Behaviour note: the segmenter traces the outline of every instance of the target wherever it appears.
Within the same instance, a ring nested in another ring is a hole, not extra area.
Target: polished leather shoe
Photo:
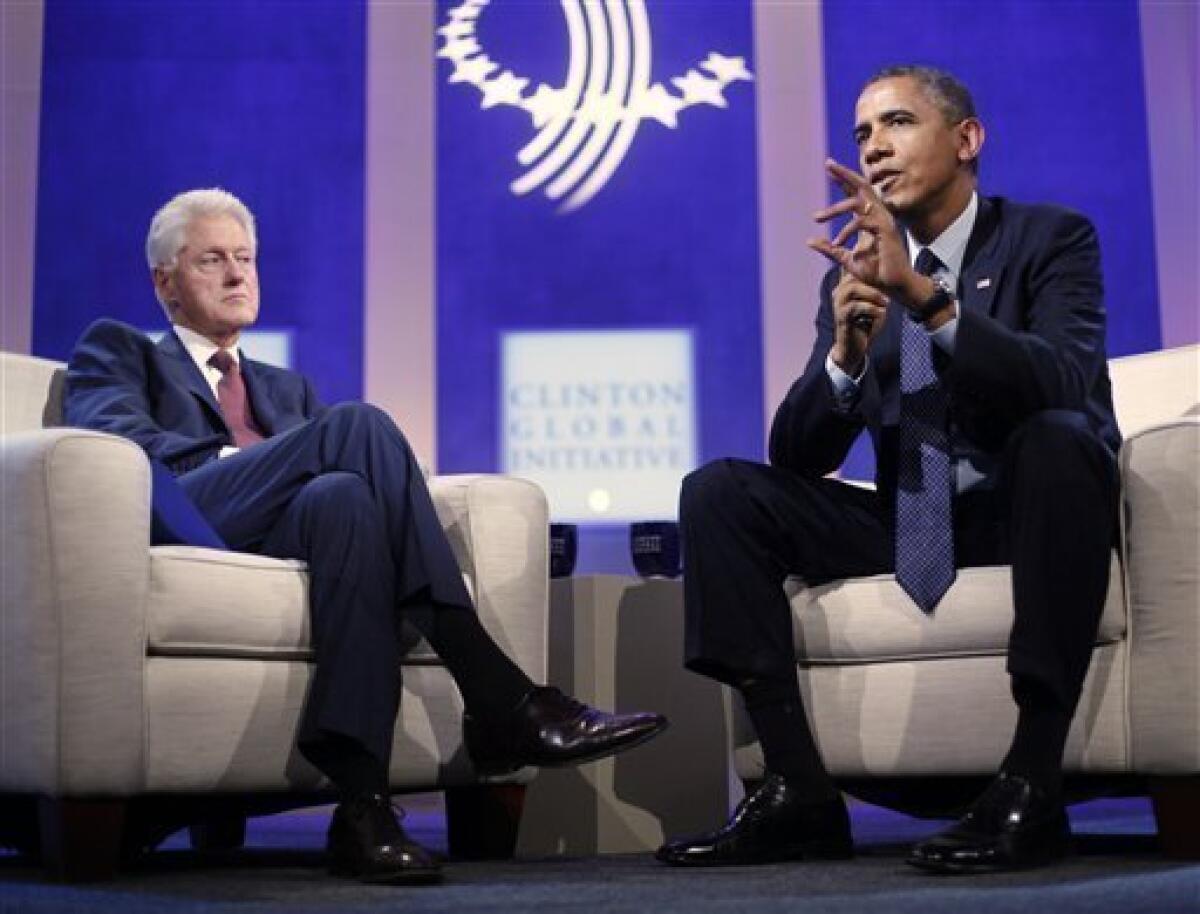
[[[330,872],[335,875],[356,878],[365,883],[427,884],[441,881],[440,863],[426,850],[408,838],[399,823],[388,796],[377,794],[347,800],[338,805],[332,817],[327,840]]]
[[[1065,856],[1070,850],[1070,828],[1061,798],[1051,794],[1021,776],[1001,773],[961,819],[948,829],[916,845],[907,859],[908,864],[933,872],[952,873],[994,872],[1027,868],[1046,864]]]
[[[524,766],[556,767],[577,764],[602,758],[644,742],[667,728],[667,718],[655,713],[614,714],[592,708],[552,687],[534,687],[512,711],[495,720],[484,720],[464,713],[464,739],[473,763],[480,772],[492,774],[512,771]]]
[[[729,822],[715,833],[665,843],[656,853],[656,860],[678,866],[709,866],[762,864],[807,858],[844,859],[854,856],[848,813],[842,797],[816,804],[802,801],[797,790],[779,775],[772,774],[739,804]]]

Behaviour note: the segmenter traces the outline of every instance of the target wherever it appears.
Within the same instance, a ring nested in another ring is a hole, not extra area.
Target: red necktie
[[[208,362],[222,372],[222,377],[217,385],[217,398],[222,413],[237,447],[243,448],[261,441],[265,438],[253,415],[238,363],[229,351],[219,348]]]

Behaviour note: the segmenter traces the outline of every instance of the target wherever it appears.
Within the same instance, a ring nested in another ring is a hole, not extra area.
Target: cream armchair
[[[1123,490],[1122,536],[1113,558],[1109,590],[1089,672],[1065,752],[1067,772],[1086,777],[1148,775],[1163,845],[1174,853],[1200,855],[1200,539],[1200,347],[1192,346],[1114,360],[1110,365],[1118,420],[1125,439],[1119,458]],[[912,789],[914,778],[993,775],[1006,750],[1016,718],[1004,666],[1012,615],[1009,566],[963,570],[931,618],[915,607],[889,575],[844,580],[811,589],[798,580],[789,581],[799,682],[813,730],[832,774],[869,796],[885,781]],[[762,778],[762,756],[743,710],[735,700],[731,727],[736,769],[743,781]]]
[[[231,846],[240,843],[246,814],[328,799],[327,783],[295,750],[294,734],[312,671],[307,606],[307,575],[303,563],[192,547],[150,545],[150,467],[139,447],[118,437],[60,426],[62,364],[0,353],[3,407],[0,538],[0,840],[28,847],[39,834],[41,855],[52,872],[71,879],[112,873],[120,852],[152,845],[172,828],[191,824],[194,844]],[[500,476],[432,477],[432,497],[485,626],[505,651],[536,681],[545,681],[548,584],[547,506],[542,492],[531,483]],[[511,852],[528,769],[482,784],[462,747],[461,697],[447,671],[414,633],[402,672],[404,687],[390,774],[395,791],[446,790],[451,850],[464,855]]]

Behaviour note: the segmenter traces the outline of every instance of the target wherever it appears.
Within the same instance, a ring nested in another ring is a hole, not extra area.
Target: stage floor
[[[240,852],[200,855],[191,851],[182,832],[112,884],[93,886],[61,886],[43,883],[38,872],[11,855],[0,858],[0,912],[116,911],[241,912],[346,911],[511,911],[572,909],[582,911],[704,911],[907,912],[1090,912],[1200,912],[1200,865],[1168,860],[1158,853],[1150,807],[1146,800],[1101,800],[1071,808],[1079,853],[1057,866],[1029,872],[966,878],[939,878],[920,873],[902,863],[908,844],[942,827],[941,822],[918,820],[858,802],[851,807],[859,856],[852,861],[789,864],[701,871],[663,868],[647,854],[447,864],[445,884],[427,888],[368,887],[327,877],[322,870],[322,850],[330,807],[321,807],[256,819],[249,824],[247,847]],[[446,836],[440,801],[436,794],[405,797],[405,826],[413,837],[435,850],[445,851]]]

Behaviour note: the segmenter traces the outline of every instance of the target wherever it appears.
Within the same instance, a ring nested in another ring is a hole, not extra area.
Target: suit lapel
[[[964,254],[963,266],[960,275],[960,289],[961,303],[964,308],[983,314],[991,314],[996,292],[1000,285],[1004,269],[1003,254],[1000,243],[1002,235],[998,211],[995,204],[981,196],[975,223]]]
[[[165,334],[156,346],[167,358],[164,362],[176,383],[191,392],[208,410],[217,427],[229,433],[218,403],[208,382],[173,330]]]
[[[259,364],[245,357],[244,353],[239,350],[239,363],[254,416],[268,436],[278,432],[278,413],[270,396],[270,383],[259,369]]]

